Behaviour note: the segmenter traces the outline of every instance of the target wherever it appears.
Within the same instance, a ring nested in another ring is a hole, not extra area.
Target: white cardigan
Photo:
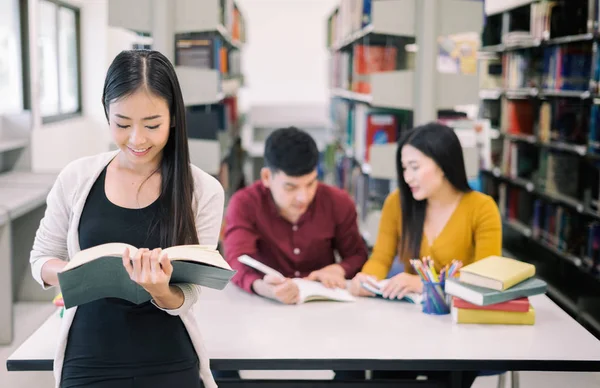
[[[66,166],[60,173],[47,198],[47,207],[43,218],[37,231],[30,258],[33,277],[46,289],[48,285],[44,284],[41,274],[42,267],[49,259],[56,258],[67,260],[80,251],[78,227],[85,202],[92,186],[102,171],[120,151],[113,151],[79,159]],[[212,246],[216,248],[221,227],[224,204],[224,191],[219,182],[207,173],[192,165],[192,173],[194,181],[194,207],[197,232],[200,244]],[[200,290],[199,286],[181,283],[180,287],[184,295],[184,303],[179,309],[165,310],[169,315],[179,315],[189,334],[199,359],[200,369],[199,373],[205,387],[210,388],[217,387],[210,370],[209,361],[198,326],[195,320],[192,307],[197,302]],[[54,363],[55,387],[59,387],[68,334],[77,308],[66,309],[63,316]]]

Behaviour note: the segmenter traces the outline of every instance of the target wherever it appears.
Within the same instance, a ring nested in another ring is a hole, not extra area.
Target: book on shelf
[[[503,85],[502,70],[502,60],[499,58],[487,58],[485,59],[481,59],[481,64],[482,70],[480,74],[480,83],[479,85],[481,89],[493,90],[497,90],[502,89]]]
[[[533,56],[532,52],[526,51],[511,51],[503,55],[503,74],[504,88],[516,90],[539,86],[540,76],[536,70],[538,66],[539,59]]]
[[[585,91],[589,89],[589,81],[591,74],[592,65],[591,61],[592,57],[592,46],[590,42],[585,42],[581,43],[573,43],[566,45],[560,45],[545,47],[543,54],[542,83],[543,90]]]
[[[369,95],[371,91],[370,74],[396,70],[397,64],[398,48],[394,46],[380,45],[363,45],[357,44],[353,46],[352,81],[352,91]]]
[[[301,304],[314,301],[326,301],[349,302],[354,302],[355,298],[350,293],[347,289],[337,288],[328,288],[319,282],[300,278],[293,278],[292,280],[297,286],[299,290],[299,299],[298,304]],[[237,259],[242,263],[264,274],[284,278],[282,274],[276,270],[257,260],[247,255],[242,255]]]
[[[353,33],[358,31],[371,24],[372,0],[347,0],[342,2],[341,1],[339,6],[328,19],[327,24],[327,46],[337,45]]]
[[[501,120],[501,127],[502,131],[509,134],[522,135],[534,135],[534,126],[536,114],[532,102],[528,100],[505,100],[503,101],[502,112],[503,116]]]
[[[531,34],[535,39],[542,40],[546,40],[550,38],[550,34],[553,8],[559,4],[554,1],[545,1],[543,2],[531,4],[530,21],[530,30]]]
[[[134,257],[138,249],[128,244],[122,243],[108,243],[86,249],[76,253],[58,275],[60,287],[66,308],[76,306],[103,298],[119,298],[138,304],[149,301],[151,297],[145,289],[130,279],[129,275],[123,265],[122,256],[127,247],[131,258]],[[202,245],[183,245],[170,247],[162,250],[161,257],[167,255],[173,267],[170,284],[189,283],[221,290],[226,286],[235,273],[223,258],[218,251]]]
[[[587,234],[588,234],[587,238],[586,253],[583,262],[588,268],[600,271],[600,223],[596,222],[592,222],[588,227]]]
[[[192,67],[204,69],[214,69],[222,72],[223,68],[227,64],[221,64],[227,52],[225,47],[223,47],[223,40],[218,34],[209,32],[179,33],[175,35],[175,65]]]
[[[395,143],[398,135],[398,121],[396,115],[374,112],[368,112],[366,115],[366,142],[365,146],[366,150],[364,158],[366,162],[370,162],[370,146],[376,144],[380,144]]]

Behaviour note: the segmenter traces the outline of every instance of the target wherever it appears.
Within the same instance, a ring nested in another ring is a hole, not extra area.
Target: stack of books
[[[473,324],[492,324],[533,325],[535,321],[535,310],[529,301],[528,297],[545,293],[548,285],[543,281],[535,277],[535,266],[514,259],[497,256],[492,256],[461,268],[458,278],[450,278],[446,280],[445,293],[452,296],[452,315],[454,323]]]

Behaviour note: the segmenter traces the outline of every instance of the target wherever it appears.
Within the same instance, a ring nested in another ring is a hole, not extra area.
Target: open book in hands
[[[330,301],[353,302],[355,299],[348,290],[339,288],[328,288],[319,282],[300,278],[295,278],[291,280],[298,286],[299,292],[299,304],[311,301]],[[271,275],[284,278],[282,274],[274,269],[254,259],[247,255],[242,255],[237,259],[242,263],[251,267],[267,275]]]
[[[386,299],[391,300],[397,300],[404,301],[415,304],[420,305],[422,302],[422,295],[417,293],[407,293],[403,298],[399,299],[396,298],[392,299],[388,298],[384,298],[383,293],[384,288],[388,283],[390,279],[386,279],[378,281],[374,280],[369,280],[361,282],[361,286],[368,291],[374,294],[378,297]]]
[[[123,299],[138,304],[149,301],[152,297],[143,287],[132,281],[123,265],[122,257],[125,249],[129,249],[130,257],[134,257],[138,249],[128,244],[122,243],[107,243],[78,252],[69,262],[58,275],[59,282],[64,301],[65,308],[69,308],[103,298],[111,297]],[[235,273],[217,250],[201,245],[183,245],[166,248],[162,251],[161,256],[166,254],[172,264],[173,268],[170,283],[190,283],[220,290],[224,288],[231,279]]]

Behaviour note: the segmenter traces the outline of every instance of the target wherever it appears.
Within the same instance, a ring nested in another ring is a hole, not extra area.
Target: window
[[[17,113],[23,110],[23,72],[22,67],[20,15],[19,9],[20,5],[20,0],[4,0],[0,2],[0,114],[13,113]]]
[[[79,37],[79,11],[59,1],[47,0],[41,0],[39,4],[39,20],[38,41],[40,72],[40,108],[43,122],[57,121],[81,113],[81,96],[79,64],[80,60]]]

